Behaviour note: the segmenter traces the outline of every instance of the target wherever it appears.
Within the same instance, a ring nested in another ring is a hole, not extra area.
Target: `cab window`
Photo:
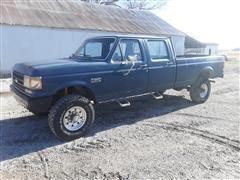
[[[101,42],[90,42],[86,44],[85,49],[85,54],[86,56],[97,57],[102,57],[102,47],[103,49],[102,44]]]
[[[152,61],[161,61],[163,59],[169,59],[169,55],[167,47],[165,41],[161,40],[148,40],[148,47],[150,56]]]
[[[123,60],[128,61],[141,61],[143,60],[141,50],[139,41],[134,39],[122,39],[120,42],[120,46],[122,54]]]
[[[122,57],[121,53],[120,46],[118,45],[115,50],[112,57],[112,61],[115,62],[121,62],[123,60]]]
[[[113,46],[115,42],[115,38],[95,38],[97,39],[92,39],[88,40],[76,51],[74,55],[75,57],[79,57],[84,58],[90,61],[91,60],[105,60],[112,49]]]

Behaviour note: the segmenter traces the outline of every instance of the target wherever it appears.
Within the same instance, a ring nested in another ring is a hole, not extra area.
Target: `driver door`
[[[143,48],[140,41],[136,39],[120,39],[119,43],[114,52],[111,60],[113,65],[115,66],[114,77],[118,77],[116,83],[118,87],[116,92],[115,95],[116,98],[120,98],[130,96],[132,96],[145,93],[147,89],[148,77],[148,68],[147,61],[142,50]]]

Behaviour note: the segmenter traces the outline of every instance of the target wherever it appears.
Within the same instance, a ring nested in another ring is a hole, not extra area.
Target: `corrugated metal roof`
[[[1,16],[0,21],[1,24],[14,25],[34,26],[43,27],[57,28],[80,29],[91,30],[108,31],[124,33],[144,34],[159,35],[172,35],[185,36],[185,34],[170,25],[159,17],[148,11],[141,11],[129,10],[115,7],[95,5],[81,2],[74,0],[5,0],[1,0],[0,11]]]

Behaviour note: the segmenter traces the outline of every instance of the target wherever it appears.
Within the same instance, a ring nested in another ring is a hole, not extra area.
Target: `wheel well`
[[[192,82],[191,86],[197,85],[202,82],[203,79],[208,79],[212,77],[213,77],[214,73],[214,71],[212,67],[210,66],[206,66],[208,67],[203,68],[200,72],[195,81]]]
[[[200,74],[197,78],[191,85],[191,88],[193,86],[197,86],[198,85],[204,80],[210,79],[209,78],[209,76],[204,75]]]
[[[96,100],[94,93],[88,88],[79,86],[74,86],[70,87],[66,87],[56,92],[53,97],[52,104],[53,104],[59,99],[64,96],[68,95],[69,94],[75,94],[73,93],[79,94],[85,97],[91,101],[95,102]]]

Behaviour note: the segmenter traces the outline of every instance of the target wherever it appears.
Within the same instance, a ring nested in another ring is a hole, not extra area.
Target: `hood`
[[[77,61],[73,59],[59,59],[55,60],[42,61],[34,62],[26,62],[18,64],[14,66],[13,70],[26,75],[33,76],[42,76],[59,75],[68,74],[79,73],[83,73],[92,71],[101,70],[101,65],[103,68],[103,65],[107,63],[105,62],[97,62],[81,61]]]

